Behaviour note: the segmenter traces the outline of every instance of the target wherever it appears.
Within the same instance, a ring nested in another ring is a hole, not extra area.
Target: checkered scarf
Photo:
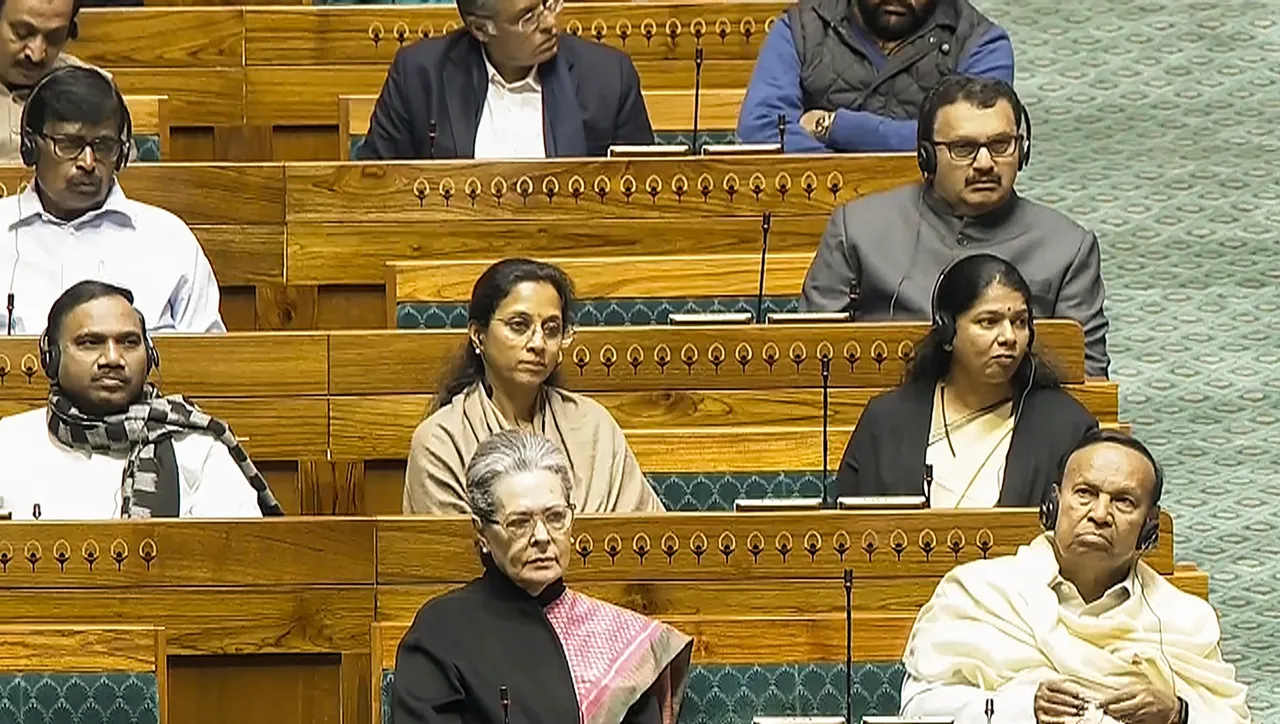
[[[163,397],[151,383],[144,387],[141,400],[120,413],[99,418],[89,416],[77,409],[56,384],[51,386],[48,402],[48,429],[55,439],[70,448],[94,453],[127,454],[122,481],[122,518],[178,517],[180,512],[178,470],[172,436],[193,433],[210,435],[226,446],[247,480],[257,492],[257,502],[264,516],[285,515],[261,475],[227,424],[202,411],[179,395]]]

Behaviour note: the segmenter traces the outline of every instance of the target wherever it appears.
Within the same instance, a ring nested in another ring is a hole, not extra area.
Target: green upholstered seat
[[[757,299],[753,297],[709,297],[705,298],[659,299],[597,299],[579,300],[575,313],[577,326],[621,326],[666,325],[672,313],[754,312]],[[465,328],[467,320],[467,307],[466,303],[402,302],[397,305],[397,329],[442,329]],[[799,311],[799,297],[765,297],[763,308],[764,313]]]
[[[677,511],[719,511],[732,510],[735,500],[742,498],[774,498],[823,497],[822,475],[820,471],[767,472],[729,474],[715,473],[690,473],[668,474],[649,472],[645,473],[667,509]],[[829,482],[834,480],[834,473],[830,473]]]
[[[764,715],[843,715],[845,707],[845,681],[843,664],[835,663],[815,664],[749,665],[695,665],[691,667],[679,718],[680,724],[749,724],[754,717]],[[859,722],[865,715],[892,715],[898,713],[900,692],[904,671],[900,663],[855,663],[852,670],[852,698],[853,722]],[[384,671],[381,682],[382,724],[391,724],[390,702],[394,671]]]
[[[114,673],[23,673],[0,675],[0,724],[158,724],[158,685],[154,674]]]

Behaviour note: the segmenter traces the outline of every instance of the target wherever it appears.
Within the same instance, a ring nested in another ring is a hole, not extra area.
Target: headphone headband
[[[119,118],[117,133],[121,142],[121,150],[115,162],[114,170],[117,174],[127,167],[133,147],[133,131],[131,115],[126,102],[118,87],[110,76],[104,71],[94,66],[84,65],[67,65],[54,69],[42,77],[32,89],[23,106],[20,123],[20,155],[23,162],[28,168],[34,168],[39,158],[39,147],[36,139],[44,130],[31,128],[29,110],[33,102],[53,78],[74,71],[89,71],[97,74],[111,86],[117,105],[117,113]]]
[[[922,175],[927,179],[937,173],[937,153],[934,144],[932,127],[926,128],[924,121],[924,112],[933,107],[942,88],[950,82],[955,83],[965,79],[980,80],[976,76],[964,75],[951,75],[945,77],[931,88],[921,104],[921,113],[917,125],[917,163]],[[1029,165],[1032,153],[1032,122],[1029,112],[1013,87],[1003,81],[993,81],[1007,88],[1016,120],[1016,130],[1021,140],[1019,148],[1018,170],[1021,171]],[[941,109],[935,109],[929,123],[936,124],[936,111]],[[991,83],[991,79],[980,79]]]

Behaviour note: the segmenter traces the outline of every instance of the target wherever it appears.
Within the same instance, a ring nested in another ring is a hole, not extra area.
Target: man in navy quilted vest
[[[784,149],[792,153],[899,151],[915,148],[916,119],[926,93],[945,76],[957,73],[1014,82],[1014,55],[1009,35],[965,0],[801,0],[776,22],[763,43],[739,116],[737,134],[746,143],[779,143],[779,116],[785,118]]]

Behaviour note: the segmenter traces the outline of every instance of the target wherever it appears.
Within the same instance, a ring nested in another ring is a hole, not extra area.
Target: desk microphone
[[[499,693],[500,703],[502,708],[504,724],[510,724],[509,714],[510,706],[510,701],[509,690],[507,686],[501,686]]]
[[[843,572],[843,583],[845,595],[846,635],[845,684],[845,719],[846,723],[852,722],[852,662],[853,658],[852,645],[852,602],[853,568],[845,568]]]
[[[924,469],[923,485],[924,501],[924,508],[931,508],[931,491],[934,479],[933,465],[926,463]]]
[[[772,217],[771,212],[764,211],[761,218],[762,246],[759,274],[758,290],[754,322],[760,324],[764,322],[763,309],[763,301],[765,285],[765,273],[768,243]]]
[[[779,153],[785,153],[785,135],[787,123],[786,115],[781,113],[777,117],[777,128],[779,148]]]
[[[692,136],[692,152],[694,156],[698,156],[700,147],[699,138],[699,126],[701,79],[702,70],[704,59],[704,50],[699,41],[695,51],[694,61],[695,67]]]
[[[434,152],[434,148],[436,143],[437,133],[437,123],[434,118],[429,121],[428,127],[429,157],[433,160],[435,159]]]
[[[7,329],[6,333],[8,336],[12,336],[14,332],[14,317],[15,295],[11,290],[7,296],[6,310],[7,314],[7,322],[6,320]]]
[[[990,697],[986,699],[984,712],[987,720],[987,724],[991,724],[994,716],[994,700]]]
[[[829,506],[833,500],[829,493],[829,392],[831,357],[823,354],[820,358],[822,386],[822,452],[823,470],[822,479],[823,501],[824,508]]]

